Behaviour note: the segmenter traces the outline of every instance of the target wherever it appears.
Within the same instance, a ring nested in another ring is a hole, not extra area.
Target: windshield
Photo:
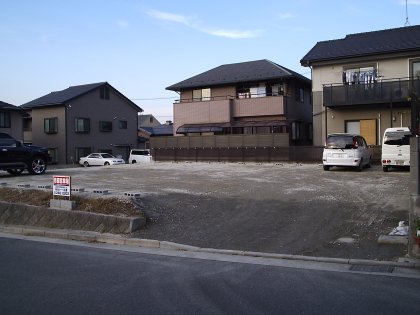
[[[353,141],[353,136],[341,135],[331,135],[333,136],[328,136],[326,144],[326,148],[331,149],[346,149],[353,148],[354,140]]]
[[[389,145],[400,145],[398,146],[405,145],[409,145],[409,144],[411,133],[407,131],[403,132],[401,131],[399,131],[394,132],[386,132],[384,136],[384,144]]]

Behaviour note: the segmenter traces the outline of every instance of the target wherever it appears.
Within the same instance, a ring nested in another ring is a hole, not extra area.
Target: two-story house
[[[22,122],[23,124],[22,118],[27,114],[22,110],[18,107],[8,103],[0,101],[0,132],[6,133],[19,140],[23,140],[23,131]]]
[[[173,126],[174,135],[180,136],[185,135],[246,135],[286,133],[290,133],[290,144],[311,144],[312,133],[311,80],[293,71],[268,60],[257,60],[248,62],[225,64],[172,85],[165,89],[180,93],[180,99],[173,104],[174,121]]]
[[[72,86],[61,91],[52,92],[39,98],[22,105],[21,108],[25,109],[31,116],[24,121],[24,142],[32,143],[49,148],[50,153],[54,162],[61,164],[77,163],[80,157],[85,156],[93,152],[107,152],[117,156],[121,156],[127,161],[130,149],[137,146],[138,114],[142,109],[106,82]]]
[[[345,132],[362,134],[370,145],[381,145],[383,131],[389,127],[411,126],[411,108],[413,95],[418,95],[420,86],[420,26],[409,26],[399,28],[347,35],[346,38],[319,42],[301,59],[301,65],[312,68],[313,117],[314,131],[313,130],[314,145],[323,145],[327,134],[335,132]]]

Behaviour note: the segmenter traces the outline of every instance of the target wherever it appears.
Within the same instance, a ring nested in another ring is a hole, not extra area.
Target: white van
[[[382,144],[382,151],[381,160],[384,173],[388,171],[390,167],[410,167],[410,140],[411,133],[408,127],[401,127],[399,128],[387,128],[384,133]]]
[[[128,160],[130,164],[141,163],[149,163],[152,161],[152,157],[150,154],[150,150],[146,149],[132,149],[130,152],[129,159],[130,160]]]

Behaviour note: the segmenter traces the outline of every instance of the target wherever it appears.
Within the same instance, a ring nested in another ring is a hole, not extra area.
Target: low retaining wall
[[[0,224],[15,225],[23,225],[52,228],[67,229],[87,231],[93,231],[101,233],[126,234],[132,233],[144,226],[147,220],[142,217],[120,217],[74,210],[66,210],[47,208],[22,204],[13,204],[0,201]]]

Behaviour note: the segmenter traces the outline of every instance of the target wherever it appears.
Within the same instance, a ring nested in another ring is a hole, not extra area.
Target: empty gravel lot
[[[398,225],[398,221],[408,219],[408,193],[409,171],[382,172],[381,166],[374,166],[359,173],[349,169],[333,169],[327,172],[318,164],[301,164],[177,163],[159,163],[97,167],[51,168],[42,176],[21,175],[12,177],[1,172],[0,181],[14,187],[19,183],[28,183],[34,186],[52,183],[52,175],[71,175],[73,187],[85,188],[89,193],[94,189],[109,190],[109,196],[120,196],[125,192],[139,193],[138,203],[147,214],[149,221],[146,228],[139,233],[138,237],[170,241],[204,247],[332,257],[391,260],[406,254],[406,247],[399,245],[379,245],[376,240],[380,234],[387,234]],[[346,238],[346,242],[336,240]]]

